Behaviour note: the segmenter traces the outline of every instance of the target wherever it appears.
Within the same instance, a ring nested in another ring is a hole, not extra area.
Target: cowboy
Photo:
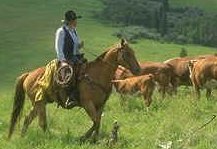
[[[80,41],[76,28],[77,24],[77,19],[79,19],[82,17],[77,15],[76,14],[73,10],[70,10],[65,12],[65,18],[63,21],[63,25],[59,28],[58,28],[56,32],[55,43],[55,49],[57,54],[57,58],[60,63],[63,63],[60,65],[67,64],[73,64],[74,66],[80,64],[84,62],[83,54],[81,54],[80,49],[83,47],[84,43],[83,41]],[[69,101],[66,106],[77,105],[78,102],[75,96],[75,94],[76,94],[74,89],[71,89],[67,92],[69,92]]]
[[[65,18],[63,21],[63,26],[57,29],[56,33],[55,44],[55,48],[57,55],[57,59],[60,61],[78,62],[81,58],[81,54],[82,55],[79,50],[80,49],[83,47],[83,40],[81,43],[76,29],[77,23],[77,19],[80,19],[81,17],[82,16],[77,16],[75,12],[71,10],[70,10],[65,13]]]

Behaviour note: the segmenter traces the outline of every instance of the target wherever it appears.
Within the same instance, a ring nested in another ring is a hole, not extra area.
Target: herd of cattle
[[[172,95],[177,93],[177,88],[182,85],[189,86],[193,86],[197,98],[200,98],[200,89],[207,89],[206,96],[208,99],[211,95],[212,89],[217,87],[217,55],[200,55],[193,57],[180,57],[167,60],[163,62],[140,62],[141,71],[140,76],[135,76],[127,69],[123,67],[119,66],[115,74],[114,79],[112,82],[117,92],[118,92],[122,95],[129,94],[134,94],[138,92],[142,95],[145,101],[146,106],[150,106],[152,99],[152,95],[156,86],[164,99],[166,94]]]

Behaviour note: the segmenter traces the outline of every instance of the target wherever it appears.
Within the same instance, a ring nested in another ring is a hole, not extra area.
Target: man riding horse
[[[140,71],[140,68],[135,56],[134,51],[130,47],[125,40],[122,39],[120,43],[116,44],[105,51],[94,60],[83,65],[81,67],[79,75],[79,83],[77,83],[77,87],[79,91],[78,106],[82,107],[86,112],[92,121],[92,125],[84,134],[81,138],[82,141],[90,139],[96,140],[98,135],[101,122],[101,118],[103,110],[112,90],[112,86],[111,82],[118,67],[120,65],[130,70],[134,75],[139,75]],[[29,126],[36,117],[38,117],[39,126],[41,127],[43,131],[47,131],[47,126],[46,105],[53,102],[57,103],[63,107],[69,109],[73,107],[69,104],[65,104],[68,99],[69,93],[67,96],[65,87],[58,85],[56,81],[56,72],[60,72],[58,71],[65,66],[58,67],[57,60],[53,60],[45,67],[40,67],[36,69],[29,72],[24,73],[18,77],[16,82],[13,106],[8,136],[9,139],[12,135],[16,124],[18,119],[21,114],[24,107],[25,99],[25,95],[28,96],[32,104],[32,106],[28,113],[25,117],[21,133],[22,136],[24,136]],[[66,80],[71,80],[67,73]],[[64,85],[68,88],[66,84],[62,84]]]
[[[61,66],[68,65],[73,65],[74,69],[75,77],[76,77],[79,65],[80,65],[86,61],[87,60],[83,58],[83,54],[81,54],[79,50],[83,47],[84,43],[83,41],[80,41],[76,28],[77,24],[77,19],[81,18],[81,16],[77,16],[75,12],[72,10],[68,10],[70,11],[65,12],[65,18],[63,21],[63,26],[57,29],[56,33],[55,44],[55,49],[57,54],[57,58]],[[76,106],[78,103],[77,98],[79,98],[78,95],[76,87],[76,83],[70,88],[68,88],[69,101],[67,101],[66,106]],[[74,79],[77,80],[77,78]],[[67,74],[62,74],[65,75]]]
[[[51,77],[55,74],[58,76],[60,75],[62,79],[66,78],[67,74],[65,73],[68,71],[58,68],[70,68],[73,70],[67,73],[73,73],[71,75],[75,81],[66,87],[65,86],[64,91],[67,97],[67,99],[58,99],[65,101],[64,105],[59,104],[65,108],[71,108],[78,105],[79,104],[78,97],[79,99],[79,94],[76,88],[77,84],[77,76],[79,72],[79,70],[78,70],[82,63],[86,62],[86,60],[80,52],[79,50],[83,47],[83,40],[81,43],[76,30],[77,23],[77,19],[81,18],[81,16],[77,16],[75,12],[71,10],[70,10],[65,13],[65,19],[63,20],[63,24],[61,27],[57,29],[56,33],[55,42],[55,48],[57,55],[57,60],[54,60],[49,63],[46,67],[45,72],[42,78],[39,82],[40,86],[41,86],[36,95],[36,101],[40,101],[43,97],[45,92],[45,90],[49,89],[52,84],[53,81],[59,82],[58,77],[55,78]],[[60,96],[59,98],[64,98]],[[63,84],[58,84],[61,85]]]

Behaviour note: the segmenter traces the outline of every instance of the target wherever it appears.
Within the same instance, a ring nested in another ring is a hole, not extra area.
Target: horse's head
[[[136,58],[134,54],[134,51],[131,49],[126,41],[127,40],[122,39],[120,44],[120,48],[118,50],[118,56],[117,61],[118,59],[118,64],[123,66],[131,71],[133,74],[138,75],[140,72],[140,67]]]

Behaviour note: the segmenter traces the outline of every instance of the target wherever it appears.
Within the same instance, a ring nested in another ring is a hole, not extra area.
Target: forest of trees
[[[114,34],[118,37],[124,37],[132,41],[139,38],[146,38],[150,39],[166,41],[180,43],[192,43],[199,44],[207,46],[217,47],[217,14],[212,14],[206,13],[202,10],[196,7],[170,7],[168,0],[104,0],[103,3],[105,5],[103,10],[100,14],[101,17],[115,25],[121,26],[121,30]]]

